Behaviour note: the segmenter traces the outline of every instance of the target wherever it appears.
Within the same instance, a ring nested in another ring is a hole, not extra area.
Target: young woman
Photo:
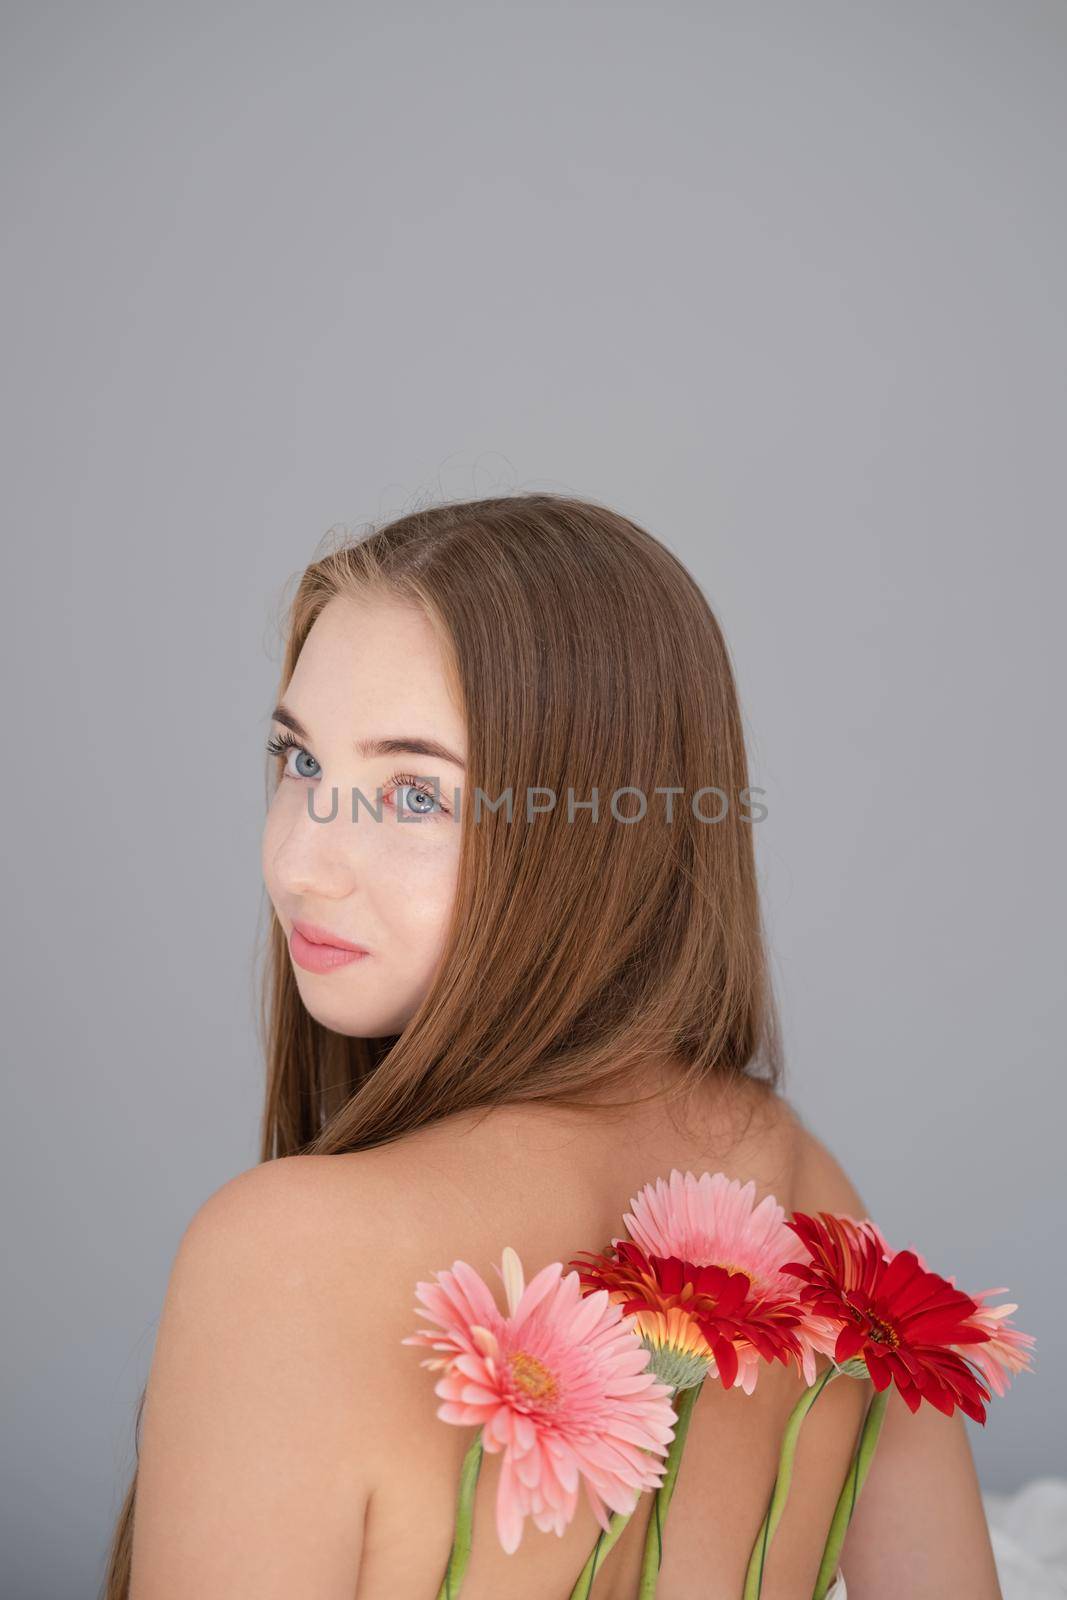
[[[261,1163],[223,1186],[193,1216],[174,1261],[143,1407],[138,1470],[113,1542],[107,1600],[434,1600],[451,1547],[460,1465],[472,1435],[437,1419],[433,1379],[402,1339],[415,1328],[414,1285],[461,1257],[489,1282],[507,1244],[528,1270],[607,1245],[638,1188],[675,1168],[752,1180],[787,1209],[867,1213],[848,1176],[782,1097],[780,1049],[763,945],[743,726],[726,645],[705,597],[676,557],[633,522],[596,504],[539,493],[432,507],[404,517],[311,565],[296,592],[269,749],[277,772],[261,852],[273,917],[265,1012],[268,1080]],[[849,1600],[998,1600],[999,1588],[963,1419],[923,1406],[913,1417],[893,1392],[877,1455],[842,1554]],[[708,1382],[692,1415],[657,1593],[660,1600],[736,1600],[773,1481],[784,1423],[804,1384],[794,1367],[765,1362],[754,1394]],[[768,1558],[764,1600],[808,1600],[870,1386],[846,1380],[829,1386],[803,1430],[792,1494]],[[561,1538],[528,1526],[517,1552],[503,1551],[492,1514],[501,1456],[484,1456],[463,1600],[566,1600],[599,1532],[585,1498]],[[652,1495],[646,1493],[595,1582],[599,1600],[634,1596]]]

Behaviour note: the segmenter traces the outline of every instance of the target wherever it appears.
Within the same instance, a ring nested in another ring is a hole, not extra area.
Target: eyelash
[[[398,772],[391,775],[387,783],[387,788],[400,787],[409,787],[425,795],[436,803],[440,809],[435,813],[420,813],[420,815],[450,815],[449,809],[438,798],[431,788],[411,774]],[[290,733],[286,732],[279,735],[273,735],[267,740],[266,749],[271,755],[284,760],[288,749],[294,749],[310,754]]]

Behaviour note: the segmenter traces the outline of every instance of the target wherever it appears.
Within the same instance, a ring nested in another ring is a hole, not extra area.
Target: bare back
[[[567,1260],[622,1233],[621,1217],[641,1185],[672,1170],[722,1171],[775,1196],[786,1210],[866,1212],[842,1170],[780,1097],[745,1091],[679,1128],[658,1108],[608,1114],[522,1107],[448,1119],[392,1146],[344,1159],[378,1161],[393,1209],[387,1321],[381,1329],[380,1406],[366,1444],[374,1463],[356,1600],[435,1595],[451,1545],[460,1464],[474,1433],[436,1419],[435,1375],[419,1365],[419,1351],[399,1341],[415,1327],[413,1283],[462,1257],[493,1286],[503,1245],[513,1245],[530,1275],[551,1260]],[[843,1563],[851,1600],[953,1593],[974,1600],[997,1600],[999,1591],[962,1419],[908,1414],[894,1394],[876,1460],[846,1544]],[[669,1522],[658,1600],[736,1600],[773,1484],[783,1427],[804,1385],[795,1369],[768,1362],[752,1396],[706,1381],[694,1410]],[[790,1499],[765,1569],[763,1600],[808,1600],[871,1386],[844,1377],[826,1389],[804,1423]],[[564,1537],[541,1532],[528,1520],[519,1550],[510,1556],[499,1546],[493,1516],[500,1455],[485,1454],[478,1485],[472,1554],[463,1600],[565,1600],[595,1542],[598,1527],[583,1497]],[[646,1493],[596,1580],[600,1600],[628,1600],[635,1594],[652,1495]],[[931,1477],[954,1529],[922,1519],[924,1470]],[[901,1515],[918,1528],[916,1550],[901,1549]],[[908,1473],[917,1487],[911,1498],[899,1486]]]
[[[494,1288],[503,1247],[511,1244],[530,1273],[621,1235],[623,1214],[641,1185],[672,1170],[722,1171],[773,1194],[787,1210],[866,1212],[845,1173],[781,1099],[753,1088],[724,1094],[679,1126],[660,1103],[625,1112],[516,1107],[448,1118],[394,1143],[350,1154],[295,1156],[261,1164],[221,1186],[186,1229],[173,1265],[146,1393],[133,1532],[130,1600],[289,1600],[430,1600],[438,1593],[452,1539],[460,1465],[474,1432],[438,1420],[434,1378],[403,1339],[416,1327],[415,1284],[462,1257]],[[842,1553],[849,1600],[1000,1600],[994,1563],[964,1421],[922,1405],[914,1417],[892,1391],[879,1445]],[[657,1600],[736,1600],[774,1478],[783,1426],[803,1384],[796,1371],[764,1363],[753,1396],[706,1380],[695,1405],[670,1516]],[[801,1432],[793,1487],[766,1569],[762,1600],[808,1600],[870,1384],[841,1377],[822,1391]],[[464,1600],[566,1600],[595,1542],[598,1526],[583,1497],[563,1537],[543,1533],[528,1519],[519,1549],[509,1556],[497,1539],[494,1511],[501,1456],[486,1452],[477,1489],[472,1558],[462,1590]],[[596,1579],[596,1600],[628,1600],[634,1594],[652,1496],[647,1493]]]

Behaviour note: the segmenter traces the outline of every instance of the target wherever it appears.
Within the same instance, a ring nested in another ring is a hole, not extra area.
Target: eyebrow
[[[465,763],[461,758],[439,742],[432,739],[409,735],[400,735],[354,741],[355,750],[364,758],[410,754],[423,756],[448,762],[465,770]],[[284,705],[280,704],[273,709],[271,716],[273,720],[287,727],[299,738],[311,742],[311,736],[300,721]]]

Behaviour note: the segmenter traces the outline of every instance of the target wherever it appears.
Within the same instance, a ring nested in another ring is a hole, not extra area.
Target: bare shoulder
[[[852,1177],[836,1154],[804,1122],[797,1110],[784,1098],[781,1103],[792,1143],[793,1157],[793,1175],[792,1210],[813,1213],[821,1210],[846,1214],[858,1219],[868,1216],[868,1210]]]
[[[753,1081],[731,1087],[729,1100],[721,1097],[714,1102],[714,1115],[721,1128],[729,1154],[723,1165],[733,1176],[754,1176],[759,1190],[774,1193],[786,1210],[813,1213],[822,1210],[844,1213],[859,1218],[869,1214],[852,1176],[837,1153],[807,1125],[799,1109],[783,1094],[765,1084]]]
[[[229,1179],[200,1206],[184,1232],[173,1265],[167,1299],[199,1306],[203,1319],[219,1313],[218,1296],[233,1298],[239,1283],[244,1307],[269,1305],[269,1321],[245,1317],[248,1338],[283,1337],[286,1318],[292,1330],[317,1318],[322,1340],[336,1330],[355,1369],[360,1370],[363,1340],[371,1348],[381,1337],[383,1316],[411,1300],[400,1292],[421,1274],[428,1247],[432,1253],[447,1232],[446,1217],[456,1211],[448,1192],[448,1174],[430,1171],[417,1143],[398,1141],[372,1149],[335,1155],[296,1155],[264,1162]]]
[[[299,1592],[350,1599],[352,1572],[359,1568],[365,1512],[379,1465],[373,1441],[386,1437],[386,1402],[374,1380],[379,1294],[393,1228],[403,1232],[406,1199],[384,1164],[370,1159],[294,1156],[254,1167],[223,1184],[199,1207],[182,1236],[171,1268],[146,1394],[139,1462],[130,1600],[163,1600],[193,1593],[205,1600],[274,1600]]]
[[[341,1275],[361,1253],[402,1228],[413,1210],[408,1165],[391,1146],[340,1155],[293,1155],[258,1164],[227,1181],[200,1206],[187,1227],[178,1255],[228,1249],[251,1263],[276,1264],[287,1255],[314,1259],[325,1270],[333,1263]]]

